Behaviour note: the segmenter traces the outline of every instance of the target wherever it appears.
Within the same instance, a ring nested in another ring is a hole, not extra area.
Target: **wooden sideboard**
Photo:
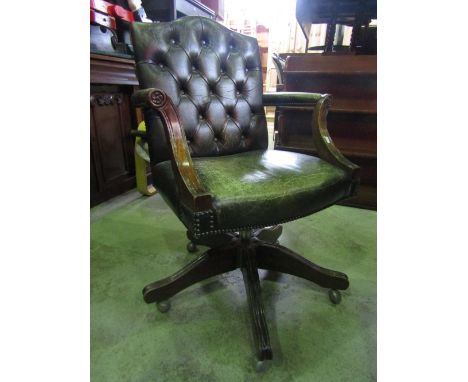
[[[135,72],[135,65],[133,59],[90,53],[90,106],[91,150],[90,189],[91,207],[129,190],[135,187],[134,142],[130,134],[131,128],[135,129],[142,118],[131,106],[130,99],[132,92],[139,87]]]

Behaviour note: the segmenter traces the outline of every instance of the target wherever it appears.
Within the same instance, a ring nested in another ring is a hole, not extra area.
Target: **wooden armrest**
[[[185,133],[182,127],[175,107],[170,98],[161,90],[153,88],[150,88],[137,91],[132,95],[132,102],[135,107],[151,108],[157,112],[161,118],[167,141],[170,142],[170,157],[173,169],[179,187],[181,202],[195,211],[203,211],[211,209],[212,205],[212,196],[204,188],[199,178],[193,163],[186,140]]]
[[[327,116],[330,106],[331,96],[327,94],[296,92],[279,92],[275,93],[263,93],[263,102],[265,106],[279,106],[304,109],[305,108],[313,110],[312,137],[314,144],[319,156],[330,163],[346,171],[353,179],[358,180],[359,167],[347,159],[334,144],[327,128]]]
[[[134,107],[147,108],[158,107],[156,106],[157,94],[158,91],[165,96],[165,93],[154,88],[149,88],[145,89],[138,90],[133,93],[131,97],[131,102]]]
[[[273,92],[269,93],[263,93],[263,102],[264,106],[313,106],[325,95],[317,93],[297,92]]]
[[[316,149],[320,157],[321,158],[329,162],[346,171],[351,177],[353,179],[357,180],[359,175],[359,166],[358,166],[347,159],[334,144],[327,128],[327,116],[330,106],[331,96],[325,93],[314,106],[312,129],[312,138]]]

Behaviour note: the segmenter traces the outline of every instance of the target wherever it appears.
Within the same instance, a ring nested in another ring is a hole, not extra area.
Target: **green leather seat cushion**
[[[344,171],[316,157],[297,153],[275,150],[257,150],[225,156],[193,158],[193,163],[204,186],[214,197],[216,229],[229,229],[267,226],[303,217],[328,206],[347,195],[350,185],[350,180]],[[177,209],[178,198],[176,192],[174,177],[170,161],[163,161],[153,168],[156,186],[173,207]]]

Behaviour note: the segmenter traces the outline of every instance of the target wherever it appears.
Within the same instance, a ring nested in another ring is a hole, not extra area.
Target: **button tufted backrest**
[[[158,88],[166,92],[178,109],[180,120],[184,128],[188,146],[193,157],[204,156],[226,155],[244,151],[267,148],[268,144],[266,120],[262,102],[262,74],[257,40],[231,31],[213,20],[196,16],[188,16],[172,22],[162,23],[132,23],[132,33],[138,77],[141,88]],[[153,110],[146,110],[145,114],[151,163],[154,164],[169,159],[168,148],[161,121]]]

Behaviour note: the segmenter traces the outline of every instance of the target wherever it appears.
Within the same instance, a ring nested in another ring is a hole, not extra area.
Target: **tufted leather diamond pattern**
[[[268,144],[266,120],[262,102],[262,75],[258,45],[256,39],[233,32],[213,20],[196,16],[188,16],[169,23],[132,23],[132,31],[137,67],[137,74],[142,88],[158,88],[166,92],[177,108],[192,157],[224,155],[267,148]],[[145,110],[150,155],[152,164],[169,159],[168,148],[160,119],[153,110]]]

